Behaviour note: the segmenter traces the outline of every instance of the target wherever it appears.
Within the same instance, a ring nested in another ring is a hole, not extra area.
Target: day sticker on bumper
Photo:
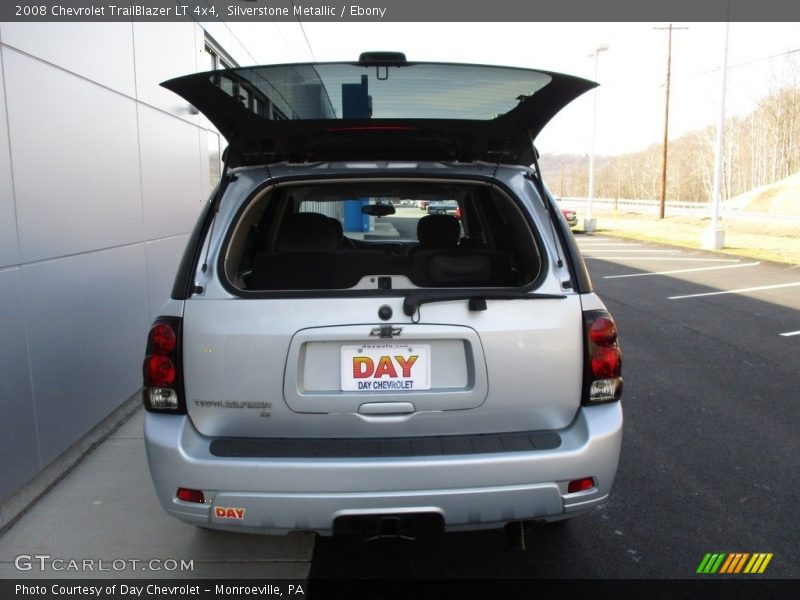
[[[224,507],[218,506],[214,508],[214,513],[217,518],[222,519],[243,520],[246,510],[245,508]]]

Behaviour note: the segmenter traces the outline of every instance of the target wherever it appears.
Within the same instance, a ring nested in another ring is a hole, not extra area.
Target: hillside
[[[800,172],[771,184],[762,186],[731,199],[725,203],[727,207],[755,213],[765,213],[795,215],[800,215]]]
[[[731,116],[726,119],[722,178],[723,198],[740,198],[730,204],[756,212],[778,212],[798,214],[797,195],[800,159],[800,87],[771,88],[756,104],[752,111],[743,116]],[[669,141],[666,188],[666,199],[688,202],[707,202],[711,195],[716,134],[713,125],[688,132]],[[595,165],[595,197],[655,199],[662,194],[662,145],[654,143],[640,151],[609,157],[597,157]],[[543,155],[540,161],[549,186],[554,194],[569,197],[586,197],[588,184],[588,161],[585,155]]]

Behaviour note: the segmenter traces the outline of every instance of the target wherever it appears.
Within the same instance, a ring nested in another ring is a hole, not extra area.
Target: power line
[[[753,59],[734,64],[728,65],[728,71],[749,66],[760,63],[781,60],[796,55],[800,55],[800,48]],[[603,84],[604,89],[626,89],[631,88],[638,89],[642,89],[642,84],[640,80],[629,80],[621,81],[617,80]],[[673,75],[672,79],[676,81],[683,81],[712,74],[719,72],[719,66],[706,70],[688,74],[679,74]],[[657,85],[658,89],[665,85],[663,82]]]
[[[753,59],[728,66],[728,71],[739,68],[753,65],[759,63],[773,61],[788,57],[796,54],[800,54],[800,48],[780,53]],[[719,67],[706,70],[683,76],[683,79],[707,75],[715,73],[719,71]]]
[[[298,16],[297,20],[302,32],[305,39],[306,44],[308,48],[312,58],[312,62],[317,62],[317,61],[302,22]],[[295,6],[293,0],[289,0],[294,10]]]

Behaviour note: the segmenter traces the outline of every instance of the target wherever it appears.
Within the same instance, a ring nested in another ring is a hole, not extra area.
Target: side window
[[[237,66],[235,62],[207,33],[204,45],[204,54],[207,62],[202,69],[213,71],[230,68]],[[209,165],[209,177],[210,189],[214,188],[219,180],[221,173],[221,154],[220,135],[215,131],[208,130],[207,135],[207,145]],[[234,92],[234,84],[232,80],[223,78],[221,87],[231,96]]]
[[[233,68],[239,65],[207,34],[206,35],[204,49],[208,62],[207,64],[208,70],[216,70]]]
[[[459,202],[460,210],[460,220],[462,231],[462,245],[466,247],[479,248],[486,247],[487,241],[484,232],[485,226],[482,222],[482,217],[480,213],[478,203],[472,194],[468,194]]]
[[[316,213],[323,214],[330,217],[335,218],[341,221],[343,214],[343,201],[301,201],[297,209],[297,212],[306,213]]]
[[[476,203],[477,212],[479,217],[479,222],[482,224],[481,233],[482,240],[487,247],[491,249],[498,250],[507,254],[511,254],[514,250],[514,245],[510,237],[510,232],[508,228],[508,224],[497,209],[496,203],[491,197],[481,195],[480,202]]]
[[[255,86],[234,76],[215,74],[212,79],[218,87],[231,97],[235,98],[247,109],[264,118],[274,120],[287,120],[288,118],[284,111],[275,106],[275,102],[280,102],[280,98],[270,98]],[[207,70],[216,71],[235,68],[239,66],[234,59],[223,50],[210,36],[206,34],[204,53],[207,61],[206,66]]]

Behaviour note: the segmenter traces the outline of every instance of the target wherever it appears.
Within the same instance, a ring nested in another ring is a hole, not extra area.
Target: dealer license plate
[[[422,344],[376,344],[346,345],[341,346],[341,390],[346,391],[392,391],[399,392],[430,389],[430,346]]]

